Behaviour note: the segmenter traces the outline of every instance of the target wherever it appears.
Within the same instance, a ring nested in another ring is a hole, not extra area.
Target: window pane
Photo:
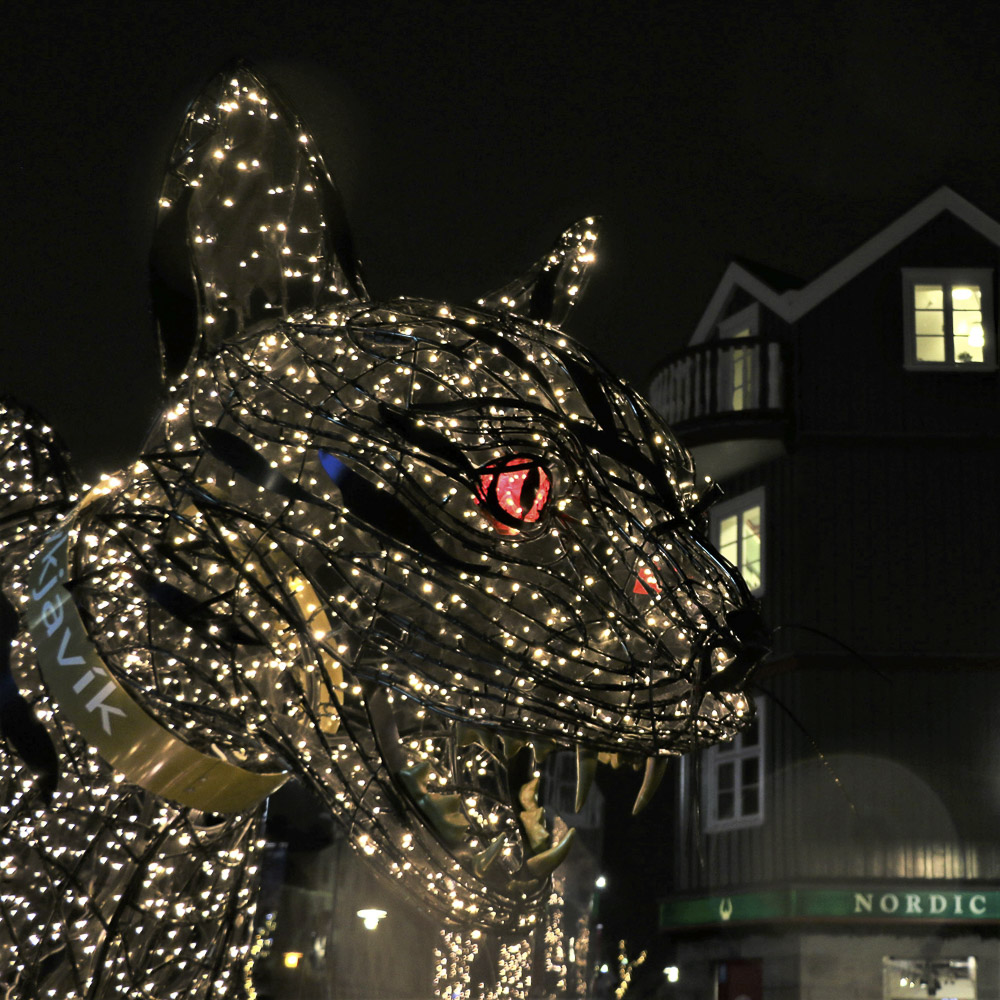
[[[747,370],[748,360],[745,349],[740,348],[732,352],[732,410],[737,411],[744,409],[745,404],[744,389],[747,378]]]
[[[738,517],[734,515],[721,520],[719,524],[719,551],[729,562],[735,565],[738,561]]]
[[[969,344],[967,338],[955,336],[954,341],[955,359],[957,363],[983,363],[984,360],[982,347],[976,347]]]
[[[733,792],[720,792],[717,797],[717,819],[721,820],[734,818],[735,800],[735,796]]]
[[[755,786],[743,788],[741,794],[741,815],[745,817],[753,816],[759,813],[759,789]]]
[[[953,286],[951,290],[952,304],[954,309],[981,309],[981,288],[977,285],[962,284]]]
[[[982,320],[982,312],[976,309],[961,309],[956,306],[953,316],[954,338],[954,351],[956,362],[963,363],[982,363],[985,338]]]
[[[756,718],[753,723],[740,735],[741,745],[747,748],[758,745],[759,741],[759,723]]]
[[[941,285],[914,285],[914,306],[917,310],[926,309],[931,309],[942,310],[944,307],[943,296],[943,290]]]
[[[759,758],[756,756],[746,758],[741,761],[741,782],[744,786],[757,785],[759,776]]]
[[[916,341],[916,357],[917,361],[934,362],[945,362],[945,342],[944,337],[927,337],[917,336]]]
[[[734,762],[724,762],[718,766],[716,774],[717,780],[717,786],[720,792],[726,791],[730,791],[734,788],[735,780],[735,769]]]
[[[915,331],[917,335],[944,336],[944,315],[943,311],[917,311],[915,314]]]
[[[739,567],[751,591],[759,589],[761,582],[761,514],[759,505],[747,510],[743,515],[742,536],[742,565]]]

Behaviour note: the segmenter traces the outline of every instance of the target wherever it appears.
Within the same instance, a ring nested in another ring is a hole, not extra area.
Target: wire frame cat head
[[[252,71],[241,65],[213,81],[188,114],[161,197],[153,275],[169,404],[138,463],[79,514],[73,558],[87,573],[76,590],[103,654],[166,725],[250,770],[294,772],[325,801],[372,864],[451,922],[511,929],[535,922],[549,875],[570,850],[572,832],[555,844],[539,794],[541,762],[552,750],[577,752],[582,796],[598,757],[645,766],[644,802],[670,756],[733,736],[753,715],[742,685],[762,653],[755,602],[738,573],[707,544],[700,527],[713,490],[697,480],[689,457],[645,401],[560,330],[596,258],[597,222],[588,218],[570,228],[526,275],[469,307],[416,299],[373,302],[364,289],[336,192],[306,130]]]

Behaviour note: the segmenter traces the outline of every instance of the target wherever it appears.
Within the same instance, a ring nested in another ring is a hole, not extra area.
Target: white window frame
[[[997,370],[997,359],[993,291],[994,278],[992,268],[903,268],[902,273],[904,348],[904,366],[906,370],[919,371],[983,372]],[[919,361],[916,356],[916,331],[914,297],[914,286],[923,284],[941,285],[943,289],[958,284],[972,284],[980,286],[982,321],[984,334],[983,363],[959,362],[953,357],[952,314],[947,294],[945,294],[945,362]]]
[[[745,564],[743,557],[743,535],[742,526],[744,513],[755,507],[760,507],[760,536],[761,534],[759,585],[750,589],[751,593],[758,597],[764,595],[766,576],[766,542],[767,538],[766,519],[765,490],[762,486],[737,496],[720,501],[710,508],[710,537],[713,545],[719,550],[721,526],[723,521],[735,515],[739,516],[738,541],[738,553],[734,564],[742,576]]]
[[[762,399],[766,398],[764,387],[760,385],[760,344],[749,347],[738,347],[738,341],[744,337],[753,338],[759,336],[760,316],[759,303],[754,303],[729,316],[718,324],[718,341],[735,342],[732,348],[725,356],[725,363],[720,363],[718,370],[718,408],[720,412],[735,412],[760,408]],[[744,390],[741,402],[737,407],[735,397],[737,388]],[[740,371],[741,381],[740,387],[736,385],[737,365]]]
[[[737,734],[732,741],[707,748],[701,752],[702,779],[701,783],[703,828],[706,833],[716,833],[756,827],[764,823],[766,811],[766,736],[767,705],[765,699],[757,699],[756,704],[756,744],[747,747],[743,745],[743,733]],[[757,811],[743,814],[742,804],[744,784],[742,780],[742,761],[753,758],[757,759]],[[731,817],[719,818],[718,813],[719,789],[719,770],[726,765],[732,765],[733,771],[732,791],[734,811]]]

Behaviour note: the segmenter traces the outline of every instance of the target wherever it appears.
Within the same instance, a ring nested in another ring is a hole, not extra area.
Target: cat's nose
[[[733,610],[726,617],[726,623],[736,642],[735,656],[722,670],[711,674],[706,685],[707,690],[718,692],[741,690],[762,659],[770,650],[770,634],[757,608],[745,606]]]
[[[770,631],[766,626],[758,609],[751,607],[744,606],[731,611],[726,617],[726,622],[731,632],[742,645],[753,648],[758,647],[768,651],[770,647]]]

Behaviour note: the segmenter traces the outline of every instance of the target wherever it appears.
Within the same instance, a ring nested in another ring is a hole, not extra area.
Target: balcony
[[[771,338],[757,336],[718,340],[689,348],[668,358],[651,378],[649,401],[693,454],[699,471],[721,480],[784,453],[784,443],[791,417],[786,388],[787,345]]]

